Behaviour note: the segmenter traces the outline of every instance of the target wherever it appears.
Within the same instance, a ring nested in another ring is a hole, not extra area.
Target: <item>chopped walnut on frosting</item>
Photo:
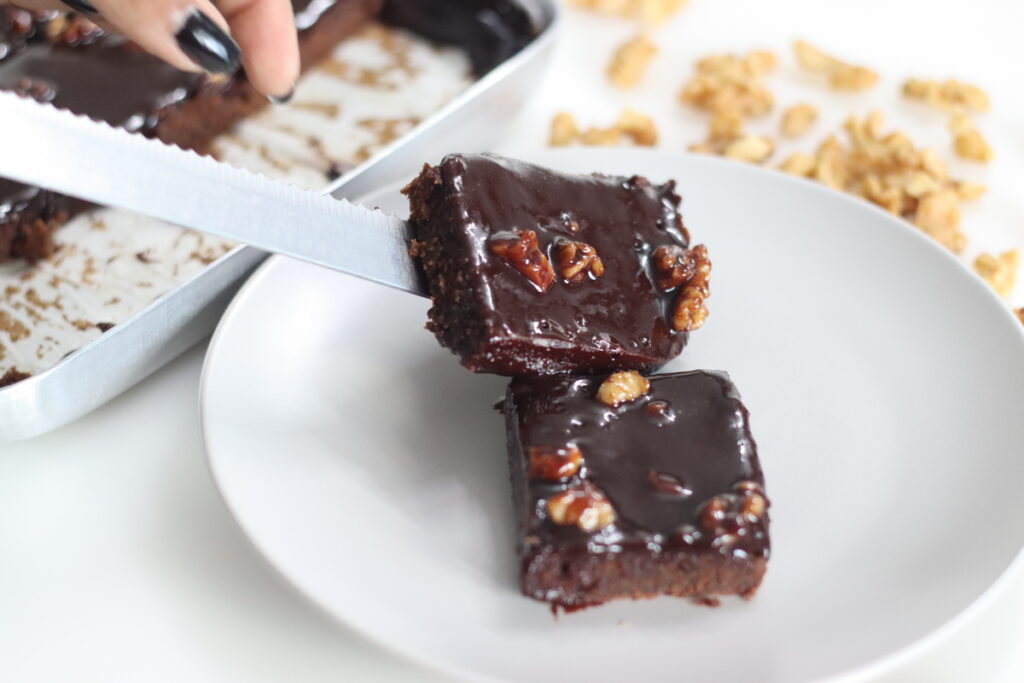
[[[625,109],[613,126],[609,128],[592,127],[581,131],[574,117],[566,112],[559,112],[552,121],[549,142],[551,146],[567,146],[577,142],[587,146],[617,146],[627,141],[640,146],[653,146],[657,144],[658,138],[657,129],[652,119],[631,109]]]
[[[706,306],[706,299],[710,297],[709,281],[712,265],[708,257],[707,250],[702,244],[692,249],[695,261],[695,273],[680,290],[673,304],[672,317],[672,327],[677,331],[692,332],[702,327],[708,317],[708,310]]]
[[[621,88],[628,89],[638,84],[642,79],[651,61],[658,52],[658,48],[646,34],[640,34],[618,47],[614,53],[607,71],[609,80],[615,85]]]
[[[561,276],[567,283],[578,283],[590,278],[595,279],[604,275],[604,266],[594,247],[588,244],[562,238],[556,242],[553,254]]]
[[[878,74],[874,71],[865,67],[852,65],[827,54],[815,47],[804,41],[796,41],[793,46],[799,65],[808,72],[827,76],[831,85],[834,89],[856,91],[868,89],[878,81]]]
[[[616,372],[609,376],[600,386],[597,393],[598,400],[607,405],[614,407],[637,400],[648,393],[650,389],[650,383],[647,378],[634,371]]]
[[[575,445],[571,444],[565,446],[555,447],[529,447],[528,452],[529,461],[528,478],[549,481],[558,481],[571,478],[579,472],[583,459],[581,450]]]
[[[614,15],[632,19],[640,19],[649,23],[660,23],[671,17],[685,4],[687,0],[568,0],[568,4],[602,13]]]
[[[557,524],[567,526],[575,526],[588,533],[594,533],[614,523],[616,518],[615,510],[602,491],[592,484],[586,484],[581,487],[568,489],[548,498],[546,506],[550,519]]]
[[[1020,264],[1020,255],[1017,248],[997,255],[982,253],[975,260],[973,266],[975,271],[1002,297],[1008,297],[1014,288]]]
[[[530,230],[520,230],[516,232],[507,232],[495,233],[489,240],[490,250],[508,263],[524,276],[541,292],[547,292],[553,283],[555,276],[550,262],[539,246],[537,232]]]

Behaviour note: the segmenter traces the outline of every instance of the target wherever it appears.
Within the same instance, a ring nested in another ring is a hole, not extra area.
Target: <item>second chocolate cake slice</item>
[[[683,225],[673,181],[658,186],[639,176],[568,175],[495,155],[449,155],[436,167],[427,167],[407,188],[415,239],[412,247],[425,272],[433,302],[428,324],[442,344],[456,353],[472,371],[516,375],[654,368],[681,353],[690,332],[703,325],[711,264],[704,246],[689,248],[689,235]]]
[[[747,412],[730,380],[721,374],[698,371],[645,378],[632,371],[606,377],[516,378],[509,387],[505,405],[514,499],[521,530],[522,593],[570,610],[595,605],[617,598],[643,598],[662,594],[711,600],[720,595],[752,595],[761,582],[769,555],[768,504],[756,446],[750,431]]]

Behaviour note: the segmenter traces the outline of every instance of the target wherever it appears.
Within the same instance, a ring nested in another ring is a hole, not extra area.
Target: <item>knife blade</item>
[[[396,217],[268,178],[128,131],[10,93],[0,93],[0,176],[35,185],[102,205],[124,209],[310,262],[405,291],[425,295],[425,286],[408,250],[411,237],[408,223]]]

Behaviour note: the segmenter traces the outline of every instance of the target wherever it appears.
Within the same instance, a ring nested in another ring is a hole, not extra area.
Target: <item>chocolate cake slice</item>
[[[691,247],[678,209],[680,201],[673,182],[657,185],[637,176],[568,175],[495,155],[449,155],[437,166],[428,166],[407,188],[414,234],[413,253],[422,265],[433,301],[428,324],[442,345],[452,350],[473,371],[511,375],[602,372],[611,369],[653,369],[681,353],[690,332],[704,324],[711,266],[705,246]]]
[[[644,378],[636,372],[621,372],[608,377],[516,378],[510,385],[504,405],[515,506],[520,524],[521,591],[529,597],[571,610],[622,598],[645,598],[663,594],[714,602],[717,596],[735,594],[750,598],[760,585],[770,552],[768,506],[756,446],[750,431],[748,413],[731,381],[725,375],[699,371]]]
[[[268,100],[252,88],[243,74],[223,82],[177,70],[120,38],[107,33],[81,16],[52,12],[33,12],[11,7],[0,8],[0,87],[183,147],[202,151],[215,137],[268,104]],[[0,261],[18,257],[33,261],[49,255],[53,251],[52,231],[85,207],[85,203],[50,191],[0,179]],[[326,57],[335,45],[379,12],[383,0],[293,0],[304,70]]]

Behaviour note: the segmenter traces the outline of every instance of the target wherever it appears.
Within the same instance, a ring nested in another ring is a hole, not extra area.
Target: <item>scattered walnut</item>
[[[651,61],[658,52],[657,47],[647,35],[640,34],[620,46],[614,53],[607,71],[610,81],[615,85],[621,88],[630,88],[638,84],[643,77]]]
[[[868,68],[849,64],[825,53],[804,41],[798,41],[793,44],[797,59],[801,67],[810,72],[826,75],[829,79],[832,87],[841,90],[864,90],[874,85],[878,79],[878,74]]]
[[[934,151],[916,147],[907,135],[899,132],[883,133],[883,116],[877,111],[864,118],[851,117],[844,125],[850,144],[846,146],[835,136],[831,136],[822,143],[813,157],[805,154],[793,155],[783,163],[782,169],[790,173],[814,179],[826,185],[864,198],[912,222],[951,250],[962,251],[966,240],[959,228],[960,222],[959,202],[979,197],[985,188],[951,179],[946,167]]]
[[[698,245],[691,250],[694,260],[694,274],[680,290],[673,303],[672,326],[677,331],[694,331],[702,327],[708,315],[708,311],[705,305],[706,300],[710,295],[709,279],[712,267],[705,245]]]
[[[970,160],[985,163],[991,161],[993,154],[992,149],[967,115],[958,113],[953,116],[950,125],[950,129],[954,137],[954,147],[956,152],[960,157]]]
[[[964,181],[954,182],[954,188],[958,196],[961,201],[973,201],[981,198],[987,191],[986,187],[979,184]]]
[[[807,177],[812,174],[816,166],[816,161],[814,156],[804,153],[794,153],[785,160],[779,168],[786,173],[803,177]]]
[[[597,393],[598,400],[610,406],[614,407],[637,400],[648,393],[650,389],[650,383],[648,379],[634,371],[614,372],[600,386]]]
[[[614,509],[604,494],[597,487],[587,484],[582,487],[569,489],[554,495],[547,502],[547,509],[551,520],[557,524],[568,526],[574,525],[588,533],[593,533],[613,524],[616,518]]]
[[[974,262],[974,269],[1001,297],[1007,297],[1012,291],[1016,283],[1016,278],[1020,263],[1020,256],[1017,248],[998,255],[983,253],[978,256]]]
[[[633,19],[640,19],[650,23],[660,23],[666,20],[674,14],[685,4],[686,0],[568,0],[569,4],[606,14],[610,14]]]
[[[657,129],[652,119],[631,109],[625,109],[614,126],[617,128],[637,145],[642,146],[653,146],[657,144],[658,138]]]
[[[776,60],[773,53],[758,51],[743,57],[730,54],[707,57],[697,62],[695,75],[684,87],[679,96],[682,102],[712,113],[727,112],[743,117],[761,116],[770,111],[774,104],[774,96],[762,85],[762,78],[776,67]]]
[[[774,152],[775,144],[770,138],[759,136],[747,136],[732,142],[725,147],[723,155],[728,158],[758,164],[765,162]]]
[[[550,146],[566,146],[572,143],[580,136],[580,132],[573,116],[566,112],[560,112],[554,118],[551,125],[550,142]]]
[[[932,237],[952,251],[959,253],[966,245],[966,238],[959,229],[960,223],[960,211],[956,191],[952,189],[945,189],[927,196],[920,200],[913,218],[914,223]]]
[[[554,447],[547,446],[539,447],[529,447],[528,452],[529,461],[528,478],[537,479],[549,481],[557,481],[573,477],[579,470],[583,460],[581,449],[572,444],[566,446]]]
[[[582,133],[580,137],[580,142],[587,146],[616,146],[620,145],[623,138],[622,131],[615,127],[606,129],[591,127]]]
[[[715,111],[712,116],[709,128],[709,135],[708,139],[710,143],[727,143],[736,140],[742,136],[744,122],[742,116],[733,111]]]
[[[952,111],[971,110],[982,113],[990,110],[990,101],[988,95],[979,87],[952,79],[941,82],[934,80],[926,80],[910,78],[903,85],[904,96],[922,100],[931,106],[941,110]]]
[[[589,146],[619,146],[625,139],[640,146],[652,146],[657,143],[658,135],[656,127],[652,119],[633,110],[625,109],[612,127],[608,128],[591,127],[581,133],[572,115],[563,112],[556,115],[552,122],[549,142],[551,146],[564,146],[577,142]]]
[[[520,230],[514,233],[510,232],[495,233],[490,239],[489,246],[491,251],[506,261],[529,280],[541,292],[547,292],[554,281],[554,271],[548,259],[540,249],[536,232],[531,230]]]
[[[807,103],[801,103],[788,108],[783,114],[780,126],[780,131],[783,136],[789,138],[794,138],[799,137],[807,133],[818,117],[818,109],[812,105]]]
[[[1015,313],[1023,325],[1024,323],[1024,308],[1018,308],[1020,309],[1016,309]]]
[[[604,273],[604,266],[594,247],[586,243],[573,241],[566,239],[559,239],[556,243],[554,249],[554,258],[560,274],[565,281],[571,283],[577,283],[589,278],[594,279],[601,277]]]

